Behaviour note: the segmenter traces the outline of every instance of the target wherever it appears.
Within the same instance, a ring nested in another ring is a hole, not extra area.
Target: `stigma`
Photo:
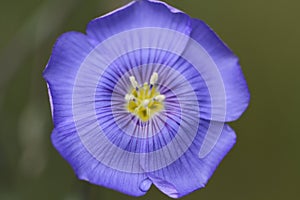
[[[158,74],[159,73],[154,72],[151,77],[148,84],[148,82],[146,82],[142,85],[139,84],[136,80],[134,76],[130,76],[129,79],[130,82],[132,87],[130,91],[130,92],[125,95],[126,104],[126,108],[128,112],[134,115],[140,119],[141,121],[146,122],[153,116],[157,114],[163,110],[164,106],[165,95],[160,94],[160,93],[157,88]]]

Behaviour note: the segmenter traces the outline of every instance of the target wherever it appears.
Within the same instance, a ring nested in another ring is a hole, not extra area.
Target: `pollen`
[[[164,109],[164,105],[165,95],[160,94],[159,90],[157,89],[158,73],[154,72],[151,77],[149,82],[150,83],[146,82],[142,85],[139,85],[134,76],[130,76],[129,79],[130,82],[132,87],[129,93],[125,95],[126,104],[126,108],[128,112],[134,115],[144,122],[147,122],[151,117],[160,112]]]

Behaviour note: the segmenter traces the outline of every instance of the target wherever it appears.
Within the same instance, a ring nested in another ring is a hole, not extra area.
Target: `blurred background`
[[[231,123],[238,136],[237,144],[223,161],[206,187],[183,198],[187,200],[208,199],[252,200],[257,199],[298,199],[300,195],[300,130],[299,126],[300,80],[299,54],[300,50],[300,28],[299,24],[300,14],[300,0],[254,0],[250,1],[232,0],[169,0],[168,3],[188,13],[193,17],[202,19],[211,26],[239,57],[251,94],[251,105],[239,120]],[[142,200],[159,199],[165,200],[169,199],[154,187],[143,197],[136,198],[127,196],[105,188],[89,184],[76,178],[71,168],[53,147],[50,141],[50,134],[53,127],[49,107],[46,85],[42,77],[42,72],[51,53],[52,46],[59,35],[72,30],[84,32],[86,24],[92,19],[129,2],[124,0],[92,0],[88,1],[78,0],[0,0],[0,195],[0,200],[32,200],[36,199],[63,200],[138,199]]]

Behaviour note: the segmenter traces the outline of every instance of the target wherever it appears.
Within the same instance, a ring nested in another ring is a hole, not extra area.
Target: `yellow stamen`
[[[125,98],[127,102],[126,107],[128,111],[136,116],[141,120],[144,122],[148,121],[154,114],[158,113],[163,110],[164,106],[163,103],[165,99],[165,96],[161,94],[160,93],[157,89],[158,74],[154,72],[151,77],[150,80],[150,86],[148,83],[144,83],[140,88],[134,76],[130,76],[130,80],[132,87],[132,88],[131,92],[125,95]]]

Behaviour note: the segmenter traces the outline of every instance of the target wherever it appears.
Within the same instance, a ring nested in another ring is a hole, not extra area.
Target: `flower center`
[[[158,73],[154,72],[151,77],[150,79],[150,83],[145,82],[142,86],[138,84],[134,76],[130,76],[129,79],[133,88],[130,90],[132,91],[125,95],[125,99],[127,102],[126,107],[128,111],[136,116],[141,120],[145,122],[149,120],[153,115],[161,111],[164,107],[163,103],[165,99],[165,96],[160,94],[160,93],[157,88]]]

